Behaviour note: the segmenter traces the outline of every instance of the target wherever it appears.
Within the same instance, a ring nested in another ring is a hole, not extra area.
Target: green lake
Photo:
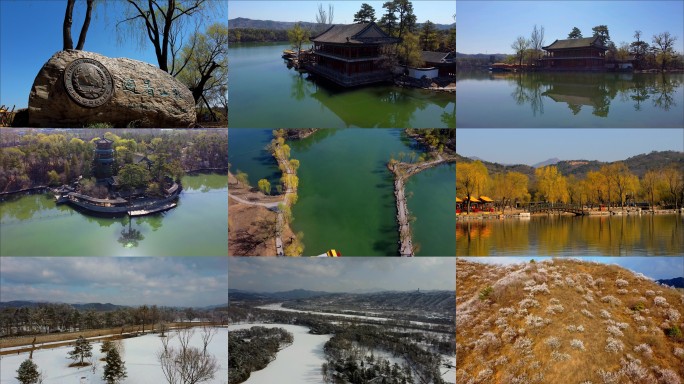
[[[465,128],[505,128],[512,127],[525,128],[538,127],[545,128],[568,127],[593,128],[628,128],[645,127],[664,128],[684,126],[684,74],[626,73],[493,73],[481,72],[458,72],[457,77],[457,90],[458,126]]]
[[[184,189],[178,201],[178,207],[162,213],[136,218],[103,218],[84,215],[67,205],[56,205],[51,194],[39,194],[27,195],[0,202],[0,255],[5,256],[221,256],[227,255],[227,176],[217,174],[201,174],[183,177],[182,182]]]
[[[322,130],[303,140],[287,142],[291,147],[291,157],[300,160],[298,200],[292,210],[294,218],[292,230],[304,232],[305,255],[320,255],[330,249],[336,249],[346,256],[389,256],[398,254],[398,232],[392,173],[385,166],[394,153],[420,151],[415,142],[405,136],[400,129],[352,129]],[[415,242],[421,245],[420,255],[442,256],[454,254],[455,247],[453,231],[454,227],[455,165],[442,165],[412,176],[407,184],[406,192],[414,194],[409,200],[409,209],[416,219],[412,226]],[[271,141],[271,130],[257,129],[229,129],[229,160],[233,173],[238,169],[248,173],[251,185],[255,185],[260,178],[268,177],[272,183],[279,183],[280,173],[275,162],[264,148]]]
[[[233,128],[346,128],[350,127],[371,128],[438,128],[455,127],[455,116],[456,106],[454,94],[440,93],[416,89],[401,88],[391,85],[379,85],[348,89],[343,89],[327,83],[314,81],[293,69],[288,69],[281,57],[283,50],[292,48],[286,43],[243,43],[231,45],[229,53],[229,84],[230,100],[229,127]]]
[[[458,221],[456,227],[456,247],[458,256],[534,255],[539,256],[612,256],[681,255],[684,249],[684,215],[643,215],[585,217],[561,216],[542,216],[529,219]]]

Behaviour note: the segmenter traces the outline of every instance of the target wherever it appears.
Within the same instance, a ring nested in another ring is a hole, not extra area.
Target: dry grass
[[[458,384],[495,383],[617,383],[684,383],[684,341],[667,336],[667,331],[676,326],[683,330],[684,298],[681,292],[660,285],[642,276],[617,266],[569,259],[555,259],[542,262],[503,266],[470,262],[457,259],[457,380]],[[492,293],[480,299],[480,291],[492,286]]]

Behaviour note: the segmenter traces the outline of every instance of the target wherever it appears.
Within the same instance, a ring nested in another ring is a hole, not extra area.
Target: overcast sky
[[[341,257],[343,258],[229,258],[229,288],[261,292],[272,292],[302,289],[335,292],[348,292],[386,290],[455,290],[455,258],[420,258]]]
[[[684,277],[684,258],[680,257],[581,257],[579,259],[609,264],[616,264],[633,271],[641,273],[655,280],[662,279],[669,279],[677,277]],[[549,257],[463,257],[468,261],[499,264],[511,264],[527,262],[531,259],[539,260],[550,259]]]
[[[98,302],[133,306],[145,304],[162,306],[201,307],[227,303],[227,261],[225,257],[176,257],[172,258],[152,257],[145,258],[95,257],[55,257],[45,258],[1,257],[0,262],[0,301],[26,300],[72,303]]]

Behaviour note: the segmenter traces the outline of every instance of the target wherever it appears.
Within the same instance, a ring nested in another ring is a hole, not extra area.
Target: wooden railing
[[[577,215],[584,215],[585,213],[582,205],[578,204],[554,203],[530,203],[528,206],[528,210],[530,213],[545,212],[549,212],[553,211],[573,213]]]

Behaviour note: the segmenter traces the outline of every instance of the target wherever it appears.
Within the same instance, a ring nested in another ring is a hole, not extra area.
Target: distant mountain
[[[506,54],[497,53],[489,54],[485,53],[485,54],[481,53],[473,54],[468,54],[456,52],[456,59],[470,59],[485,60],[489,61],[492,57],[494,58],[493,62],[502,62],[510,55]]]
[[[306,299],[314,297],[324,296],[334,294],[329,292],[315,291],[300,289],[278,292],[270,292],[266,293],[262,292],[257,293],[257,292],[246,291],[237,289],[229,289],[229,300],[244,300],[248,301],[261,300],[289,300]]]
[[[228,20],[228,29],[245,28],[276,30],[285,30],[293,28],[296,22],[288,22],[268,20],[257,20],[240,17]],[[316,29],[318,23],[299,21],[301,26],[306,29]],[[454,22],[453,24],[435,24],[436,29],[441,30],[447,30],[456,26]],[[423,24],[417,24],[416,28],[420,28]]]
[[[668,151],[653,151],[647,154],[636,155],[622,161],[629,169],[634,174],[640,178],[649,170],[654,169],[658,169],[673,164],[682,169],[684,168],[684,152]],[[582,179],[590,171],[597,171],[603,166],[614,162],[603,162],[595,160],[585,160],[561,160],[556,162],[555,165],[564,176],[574,175]],[[485,166],[490,174],[498,173],[506,171],[513,171],[520,172],[534,178],[534,171],[536,167],[543,166],[548,164],[539,163],[532,166],[522,164],[508,165],[490,162],[484,160],[480,160]],[[467,162],[474,161],[470,158],[464,157],[457,154],[457,162]],[[555,160],[559,159],[550,159],[545,162]]]
[[[553,165],[559,162],[561,160],[557,158],[551,158],[541,162],[537,163],[532,165],[532,167],[536,169],[537,168],[543,167],[549,165]]]
[[[684,277],[676,277],[678,278],[656,280],[658,283],[667,285],[672,287],[679,288],[684,288]]]
[[[377,308],[381,308],[393,310],[401,310],[406,309],[438,312],[451,309],[455,309],[455,292],[451,291],[388,291],[368,293],[342,293],[325,296],[312,297],[305,300],[303,304],[308,306],[323,307],[330,305],[337,307],[352,308],[363,308],[368,309]]]
[[[0,302],[0,308],[21,308],[26,307],[31,308],[36,307],[47,304],[65,304],[70,306],[78,310],[85,311],[90,310],[98,312],[103,311],[110,311],[115,310],[121,308],[127,308],[127,306],[117,305],[109,303],[84,303],[76,304],[62,303],[58,303],[43,301],[26,301],[16,300],[18,301]]]

